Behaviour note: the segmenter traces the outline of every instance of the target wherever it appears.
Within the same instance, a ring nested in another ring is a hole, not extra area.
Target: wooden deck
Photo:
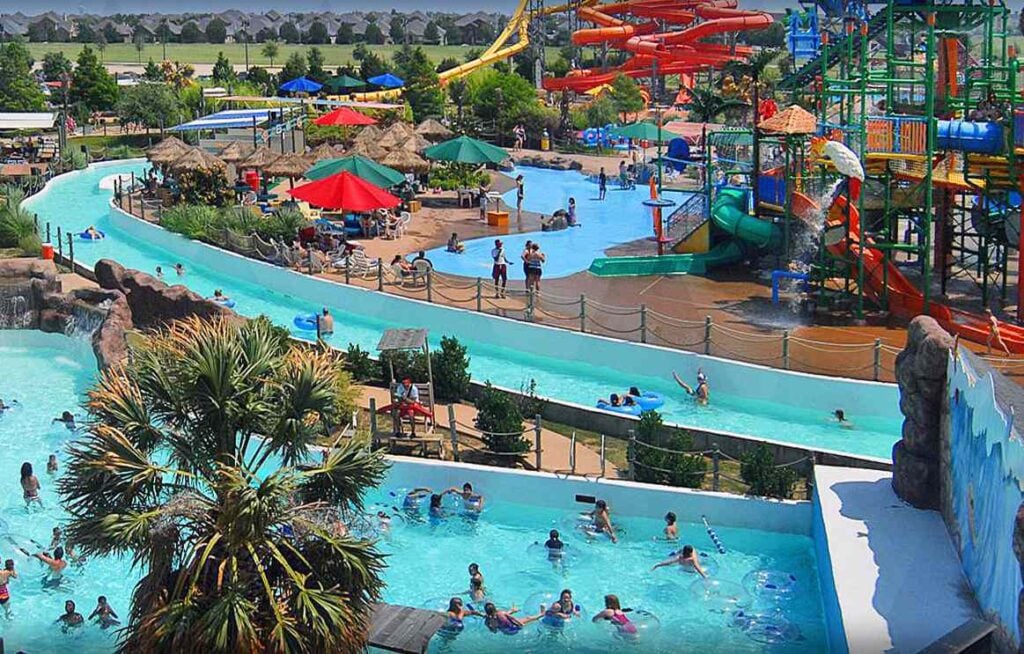
[[[422,654],[426,652],[429,640],[445,623],[447,619],[445,615],[439,612],[381,603],[374,606],[371,622],[369,645],[384,650],[401,654]]]

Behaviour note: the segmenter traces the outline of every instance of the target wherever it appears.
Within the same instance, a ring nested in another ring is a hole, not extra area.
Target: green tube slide
[[[593,275],[606,277],[681,274],[705,274],[709,269],[738,262],[743,259],[748,249],[771,250],[781,245],[782,237],[780,228],[771,222],[746,214],[747,192],[741,189],[725,188],[720,190],[711,210],[711,217],[716,231],[732,238],[723,238],[705,254],[676,254],[657,256],[595,258],[589,269]]]

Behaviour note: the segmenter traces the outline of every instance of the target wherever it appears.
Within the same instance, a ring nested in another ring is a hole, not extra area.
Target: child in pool
[[[707,574],[701,565],[698,554],[691,545],[685,545],[682,549],[674,553],[671,558],[659,563],[652,567],[652,571],[662,567],[678,564],[685,570],[695,572],[704,578],[707,578]]]
[[[457,597],[451,597],[447,611],[448,625],[448,629],[455,631],[461,631],[464,627],[464,621],[466,617],[473,616],[482,616],[482,614],[474,610],[469,610],[464,607],[463,599]]]
[[[509,635],[517,633],[526,625],[543,617],[544,613],[539,613],[535,615],[519,618],[514,615],[519,610],[514,607],[508,610],[499,610],[494,603],[489,602],[485,604],[484,619],[485,626],[493,633],[503,633]]]
[[[593,617],[592,622],[596,623],[604,621],[610,621],[616,628],[618,635],[629,637],[637,637],[637,627],[631,622],[622,608],[619,600],[616,595],[610,594],[604,597],[605,609],[598,613]]]
[[[674,541],[678,539],[678,533],[677,518],[674,512],[668,512],[664,518],[666,525],[663,531],[665,540]]]
[[[549,533],[549,538],[544,545],[548,553],[548,559],[558,559],[562,557],[564,545],[560,538],[560,534],[557,529],[552,529]]]
[[[97,618],[102,630],[111,626],[120,625],[119,617],[113,609],[108,603],[106,597],[101,595],[98,598],[96,607],[89,617],[90,620]]]
[[[545,622],[555,626],[562,626],[567,621],[580,615],[578,608],[575,604],[571,589],[563,589],[560,594],[558,601],[546,608],[542,604],[541,608]]]
[[[607,534],[613,543],[617,543],[617,537],[610,518],[610,512],[606,502],[600,499],[595,502],[595,510],[591,513],[595,528],[597,532]]]

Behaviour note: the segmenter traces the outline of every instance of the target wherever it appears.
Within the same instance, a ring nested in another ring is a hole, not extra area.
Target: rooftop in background
[[[240,128],[257,126],[266,123],[270,117],[271,109],[246,109],[244,110],[225,110],[191,121],[173,127],[169,130],[178,132],[211,129]]]
[[[53,129],[56,119],[56,113],[48,112],[0,112],[0,131],[43,130]]]
[[[362,102],[331,100],[322,98],[291,98],[272,96],[226,96],[217,99],[221,101],[228,101],[250,103],[261,103],[274,105],[295,104],[304,104],[325,107],[338,107],[345,106],[363,109],[392,110],[402,109],[403,105],[399,104],[375,102]]]

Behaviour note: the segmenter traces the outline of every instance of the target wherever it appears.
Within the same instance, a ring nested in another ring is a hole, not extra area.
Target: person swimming
[[[120,625],[119,617],[114,610],[109,604],[106,597],[102,595],[98,597],[96,607],[87,619],[91,620],[97,618],[102,630],[111,626]]]
[[[432,494],[430,497],[430,501],[428,514],[431,519],[440,520],[446,518],[442,505],[443,494]]]
[[[75,430],[77,426],[74,415],[69,411],[64,411],[59,418],[55,418],[51,421],[61,423],[70,431]]]
[[[469,589],[468,594],[471,601],[476,603],[483,602],[486,598],[486,592],[483,586],[482,578],[471,578],[469,584]]]
[[[43,505],[39,494],[41,486],[38,479],[34,474],[32,465],[28,462],[24,462],[21,467],[20,476],[20,481],[23,491],[23,497],[27,508],[36,502],[41,508]]]
[[[469,564],[468,568],[470,593],[474,601],[481,602],[485,593],[484,584],[484,578],[478,564],[474,562]],[[473,595],[475,588],[479,593],[479,598]]]
[[[854,427],[853,423],[848,420],[845,415],[845,411],[840,408],[836,408],[833,413],[832,416],[840,427],[846,429],[853,429]]]
[[[562,558],[564,551],[564,544],[560,537],[559,530],[553,529],[549,533],[549,538],[544,544],[548,554],[548,559],[558,559]]]
[[[4,569],[0,571],[0,604],[3,608],[7,617],[10,617],[10,609],[9,607],[10,593],[8,585],[12,578],[18,578],[18,574],[15,570],[15,563],[13,559],[7,559],[4,563]]]
[[[610,511],[605,500],[599,498],[595,503],[595,509],[591,513],[595,530],[598,532],[607,534],[613,543],[617,543],[617,538],[614,527],[611,522]]]
[[[95,226],[90,225],[85,231],[85,234],[87,234],[89,239],[96,240],[103,238],[103,234],[96,229]]]
[[[704,578],[708,577],[700,562],[698,554],[691,545],[684,545],[682,549],[674,553],[671,558],[654,565],[651,570],[652,572],[659,568],[677,564],[687,571],[695,572]]]
[[[593,624],[604,621],[610,621],[615,627],[618,635],[632,638],[638,635],[637,627],[628,618],[625,611],[621,608],[621,604],[617,596],[613,594],[609,594],[604,597],[605,609],[596,614],[592,619]]]
[[[464,605],[462,598],[457,597],[451,597],[446,614],[448,619],[447,629],[450,631],[459,632],[464,629],[464,621],[466,617],[473,616],[482,616],[482,614],[474,610],[467,609]]]
[[[663,531],[665,539],[672,541],[677,540],[679,533],[677,523],[677,517],[675,513],[670,511],[664,517],[666,525]]]
[[[47,464],[47,473],[52,475],[57,473],[59,469],[59,465],[58,460],[56,454],[51,453],[48,457]]]
[[[63,547],[55,547],[52,557],[46,552],[40,552],[32,555],[48,566],[49,570],[48,574],[43,578],[42,583],[44,587],[52,588],[60,585],[63,579],[63,573],[67,566],[67,561],[63,559],[65,553]]]
[[[57,622],[61,623],[62,627],[64,631],[81,626],[84,622],[83,616],[77,612],[75,602],[71,600],[65,601],[65,612],[58,618]]]
[[[543,615],[543,621],[550,626],[559,627],[563,627],[565,623],[573,618],[579,616],[579,612],[578,608],[575,604],[571,590],[567,588],[561,591],[558,601],[553,603],[548,607],[541,606],[541,610]]]
[[[502,633],[508,635],[513,635],[517,633],[526,625],[540,619],[544,616],[543,612],[534,615],[520,618],[513,615],[519,611],[514,607],[508,610],[499,610],[494,603],[486,602],[484,609],[484,625],[493,633]]]
[[[406,493],[403,499],[403,510],[415,512],[419,510],[420,502],[423,498],[433,494],[433,490],[426,487],[419,487],[411,490]]]
[[[483,510],[484,498],[481,494],[475,492],[471,483],[467,482],[460,488],[456,487],[452,487],[444,491],[443,495],[452,494],[459,495],[462,500],[464,510],[470,512],[478,513]]]
[[[682,387],[687,394],[693,397],[698,404],[703,405],[708,405],[710,398],[710,392],[707,380],[701,371],[698,375],[698,379],[696,387],[691,387],[683,381],[674,370],[672,374],[677,384]]]

